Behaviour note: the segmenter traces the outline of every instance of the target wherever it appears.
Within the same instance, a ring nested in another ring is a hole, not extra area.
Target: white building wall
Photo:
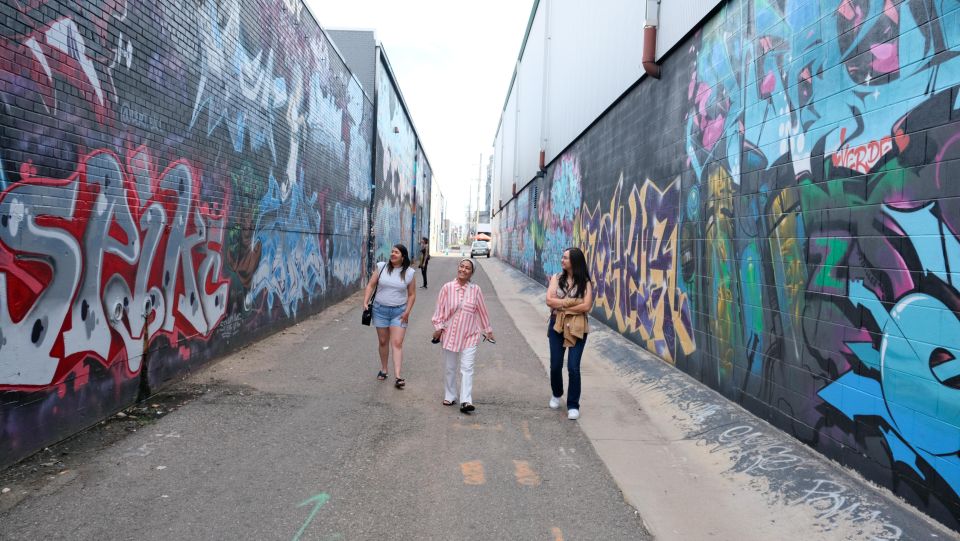
[[[439,183],[434,175],[432,180],[431,193],[430,216],[430,231],[429,235],[431,251],[438,252],[445,248],[445,239],[443,233],[443,221],[445,217],[445,199],[439,187]]]
[[[659,22],[657,42],[656,58],[658,62],[666,54],[688,33],[700,23],[714,7],[724,2],[726,0],[662,0],[660,4]]]
[[[494,142],[493,203],[495,212],[499,210],[497,202],[507,203],[512,197],[514,183],[518,192],[537,175],[540,149],[545,150],[545,162],[549,164],[619,97],[642,76],[643,29],[647,18],[647,0],[601,0],[594,2],[579,0],[539,0],[502,114],[500,126]],[[658,60],[724,0],[662,0],[660,4],[657,55]]]
[[[494,142],[495,162],[493,177],[494,211],[498,210],[497,201],[505,203],[512,198],[514,182],[518,191],[537,175],[540,150],[545,150],[545,160],[548,164],[641,76],[642,41],[645,3],[638,0],[603,0],[599,2],[585,2],[581,0],[540,0],[526,40]]]
[[[546,19],[543,6],[548,3],[541,0],[540,12],[532,23],[514,85],[514,89],[519,88],[519,92],[514,93],[517,99],[517,113],[518,122],[516,127],[517,147],[517,191],[535,176],[539,168],[539,153],[541,146],[544,93],[544,59]]]
[[[536,18],[549,15],[547,34],[549,39],[547,61],[548,85],[547,89],[546,160],[548,164],[644,73],[641,64],[645,3],[638,0],[604,0],[596,2],[585,2],[581,0],[541,0]],[[542,57],[524,55],[524,62],[543,62]]]
[[[516,98],[517,92],[513,92],[509,98],[501,120],[501,128],[498,134],[501,160],[499,169],[500,177],[500,197],[505,203],[512,198],[512,187],[517,178],[515,154],[516,146],[516,129],[517,111]],[[518,89],[518,84],[513,86]],[[516,188],[520,190],[520,184]]]
[[[492,194],[492,205],[491,214],[498,212],[500,203],[504,203],[509,200],[503,197],[502,186],[504,182],[502,173],[503,163],[503,143],[502,130],[498,130],[493,147],[493,162],[491,188]]]

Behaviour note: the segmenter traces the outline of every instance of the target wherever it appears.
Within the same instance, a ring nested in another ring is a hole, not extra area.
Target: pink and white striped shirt
[[[472,283],[461,285],[456,279],[443,285],[440,291],[435,311],[432,320],[435,330],[444,330],[441,346],[448,351],[458,352],[477,345],[482,334],[492,332],[483,295],[479,286]]]

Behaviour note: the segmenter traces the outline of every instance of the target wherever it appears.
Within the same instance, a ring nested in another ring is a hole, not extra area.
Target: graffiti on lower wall
[[[582,181],[577,160],[571,157],[562,157],[552,176],[551,181],[541,192],[537,212],[538,220],[534,223],[542,225],[535,236],[535,244],[540,254],[541,268],[546,277],[560,272],[560,260],[564,251],[573,245],[577,213],[582,200]]]
[[[865,0],[730,0],[666,60],[661,81],[646,81],[634,88],[548,168],[545,178],[532,182],[499,213],[499,256],[542,282],[555,270],[555,239],[567,242],[569,216],[550,207],[552,191],[574,175],[578,180],[581,201],[573,225],[573,242],[586,252],[598,294],[593,314],[638,343],[829,456],[840,458],[952,527],[960,527],[960,375],[958,334],[960,246],[960,153],[960,0],[869,1]],[[610,158],[613,144],[625,153]],[[529,203],[535,193],[541,194],[539,206]],[[670,148],[684,149],[670,159]]]
[[[641,343],[669,362],[676,357],[675,348],[679,347],[687,355],[695,350],[689,304],[686,293],[680,290],[677,269],[678,244],[679,178],[668,184],[662,192],[652,181],[646,181],[639,189],[635,184],[624,197],[622,176],[607,207],[601,210],[599,204],[592,209],[584,205],[579,219],[577,244],[583,248],[588,261],[588,267],[595,284],[595,308],[623,334],[636,334]]]
[[[97,151],[86,157],[72,176],[66,179],[33,178],[29,171],[21,171],[21,181],[0,195],[0,242],[7,247],[20,247],[15,253],[0,250],[0,291],[8,292],[0,300],[0,386],[40,386],[60,382],[78,366],[78,360],[90,355],[108,365],[121,359],[132,374],[139,370],[144,344],[160,332],[189,337],[208,337],[225,314],[229,284],[221,275],[224,218],[229,209],[224,201],[200,201],[196,172],[187,162],[174,162],[161,171],[144,148],[134,151],[125,163],[109,151]]]

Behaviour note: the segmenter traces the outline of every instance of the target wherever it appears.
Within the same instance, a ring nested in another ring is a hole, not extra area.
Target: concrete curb
[[[960,539],[958,535],[892,495],[770,425],[679,370],[657,358],[599,322],[593,321],[582,365],[583,390],[581,427],[623,492],[625,500],[640,511],[648,528],[658,539],[877,539]],[[549,312],[545,304],[545,287],[497,259],[481,261],[506,310],[548,372],[549,354],[545,327]]]

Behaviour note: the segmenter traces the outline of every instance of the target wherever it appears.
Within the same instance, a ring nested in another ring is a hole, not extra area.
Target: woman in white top
[[[377,330],[381,368],[377,376],[380,381],[387,378],[389,351],[393,351],[394,368],[396,380],[394,385],[401,390],[405,384],[405,379],[401,377],[402,357],[402,348],[409,316],[416,299],[415,271],[409,267],[411,263],[407,249],[404,245],[398,244],[393,247],[388,262],[380,262],[366,287],[363,305],[365,310],[373,300],[372,316],[373,324]]]

